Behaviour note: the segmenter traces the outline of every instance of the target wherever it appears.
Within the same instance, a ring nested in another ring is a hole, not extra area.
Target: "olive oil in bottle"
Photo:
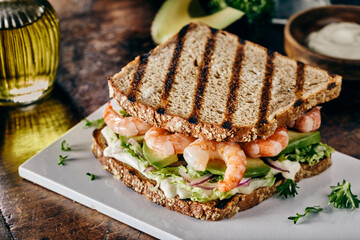
[[[45,0],[0,0],[0,105],[19,105],[33,102],[44,96],[52,90],[59,59],[60,37],[60,31],[59,22],[55,12],[51,5]]]

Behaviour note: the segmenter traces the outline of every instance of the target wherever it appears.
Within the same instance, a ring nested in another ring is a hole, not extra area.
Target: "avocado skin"
[[[303,148],[316,143],[319,143],[321,140],[320,132],[318,131],[310,132],[306,133],[302,133],[294,131],[288,130],[289,140],[289,142],[287,146],[278,156],[289,153],[293,152],[296,148]]]
[[[144,156],[149,163],[157,169],[161,169],[173,163],[178,161],[178,159],[177,154],[175,154],[168,156],[162,154],[156,151],[151,149],[147,146],[145,140],[143,143],[143,148],[142,146]]]

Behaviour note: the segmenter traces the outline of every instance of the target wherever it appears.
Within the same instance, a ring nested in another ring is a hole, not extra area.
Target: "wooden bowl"
[[[300,12],[292,16],[288,21],[285,27],[284,34],[285,39],[284,44],[285,51],[289,57],[308,64],[317,66],[332,73],[340,74],[346,80],[360,80],[360,60],[350,60],[331,57],[315,52],[309,49],[306,44],[305,41],[308,35],[312,32],[319,30],[329,23],[338,22],[353,22],[360,24],[360,6],[342,5],[332,5],[329,6],[314,8]]]

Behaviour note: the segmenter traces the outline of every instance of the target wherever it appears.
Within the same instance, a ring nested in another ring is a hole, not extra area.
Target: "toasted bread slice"
[[[143,174],[127,164],[113,158],[105,157],[103,152],[107,145],[106,141],[98,128],[93,133],[94,140],[92,146],[92,151],[107,171],[113,174],[115,177],[124,182],[124,184],[138,193],[141,194],[151,201],[172,210],[192,217],[204,220],[211,220],[215,221],[223,219],[225,217],[230,218],[236,213],[250,208],[256,205],[275,194],[277,190],[275,187],[283,183],[284,179],[280,179],[271,187],[262,187],[255,190],[250,194],[237,194],[229,199],[218,201],[212,201],[204,203],[200,202],[192,201],[188,199],[181,199],[177,197],[173,198],[167,198],[162,190],[156,187],[156,181],[146,178]],[[301,168],[295,177],[295,181],[300,181],[302,178],[309,177],[319,174],[327,169],[331,164],[331,158],[325,158],[315,165],[310,167],[308,164],[301,164]]]
[[[339,95],[341,87],[341,77],[311,66],[290,59],[251,42],[242,40],[236,36],[221,30],[213,29],[202,23],[191,23],[169,40],[148,53],[138,57],[109,79],[110,94],[119,102],[120,106],[132,115],[149,123],[168,130],[199,138],[218,141],[231,140],[240,142],[251,141],[258,137],[266,137],[274,133],[277,127],[281,127],[298,118],[301,114],[317,105],[335,98]]]

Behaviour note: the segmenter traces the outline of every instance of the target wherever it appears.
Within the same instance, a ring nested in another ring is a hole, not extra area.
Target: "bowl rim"
[[[332,8],[341,10],[348,9],[350,6],[353,10],[354,8],[358,10],[360,15],[360,6],[354,5],[348,5],[338,4],[336,5],[331,5],[312,8],[303,10],[296,13],[289,18],[285,26],[284,31],[284,37],[293,45],[297,48],[308,53],[309,54],[314,57],[319,58],[322,60],[332,61],[335,62],[335,61],[340,62],[344,64],[356,64],[356,65],[360,64],[360,59],[349,59],[337,58],[318,53],[303,45],[298,42],[291,33],[290,29],[292,24],[294,21],[296,19],[307,13],[315,11],[322,11],[320,10]]]

